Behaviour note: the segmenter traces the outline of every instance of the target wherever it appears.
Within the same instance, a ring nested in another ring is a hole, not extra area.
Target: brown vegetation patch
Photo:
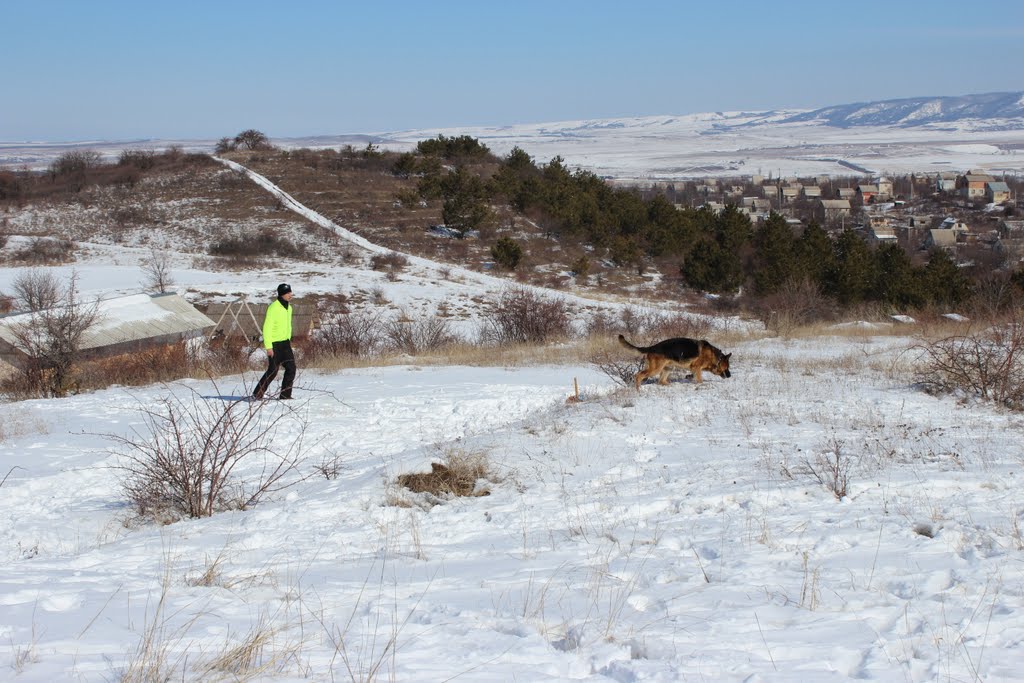
[[[409,473],[398,475],[397,484],[415,493],[427,493],[439,498],[487,496],[491,493],[483,482],[494,481],[486,455],[479,453],[466,453],[458,451],[447,454],[447,464],[433,462],[429,473]]]

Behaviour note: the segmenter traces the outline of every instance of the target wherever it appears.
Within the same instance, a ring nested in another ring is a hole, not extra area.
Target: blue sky
[[[378,132],[424,127],[511,124],[575,119],[781,108],[804,108],[901,97],[1024,90],[1024,1],[994,0],[982,3],[904,0],[893,3],[809,1],[721,1],[485,0],[367,0],[363,2],[228,0],[0,0],[0,63],[7,65],[0,83],[0,141],[197,137],[214,138],[255,127],[274,137]]]

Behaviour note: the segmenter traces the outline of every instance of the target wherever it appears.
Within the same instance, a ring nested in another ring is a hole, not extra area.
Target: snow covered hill
[[[809,122],[819,121],[834,127],[884,126],[917,127],[933,124],[943,124],[948,128],[959,125],[972,130],[1018,130],[1024,127],[1024,92],[1009,92],[968,95],[957,97],[922,97],[832,106],[783,118],[783,123]]]
[[[931,172],[983,168],[995,173],[1024,173],[1024,93],[1013,92],[944,97],[925,97],[838,105],[811,111],[793,109],[668,115],[627,118],[423,129],[273,139],[274,144],[287,148],[379,145],[384,148],[404,151],[435,135],[470,135],[482,140],[500,155],[518,146],[542,163],[561,155],[568,164],[612,178],[635,182],[666,181],[714,176],[770,175],[777,176],[849,175],[851,166],[880,173]],[[0,166],[44,167],[69,146],[41,143],[0,142]],[[113,157],[126,147],[165,147],[170,141],[148,140],[129,143],[101,142],[87,145]],[[215,140],[173,141],[189,150],[212,150]]]

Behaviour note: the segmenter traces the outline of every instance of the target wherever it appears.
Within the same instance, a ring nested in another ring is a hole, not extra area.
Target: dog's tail
[[[645,353],[647,349],[639,347],[632,344],[625,339],[624,335],[620,334],[619,333],[618,338],[620,344],[629,349],[631,349],[641,353]]]

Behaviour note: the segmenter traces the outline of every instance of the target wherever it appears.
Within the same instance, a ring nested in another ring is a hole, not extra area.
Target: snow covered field
[[[31,681],[206,680],[598,681],[1024,681],[1024,507],[1020,490],[1024,417],[986,405],[924,394],[912,383],[910,338],[841,336],[789,341],[752,337],[731,347],[733,377],[621,390],[593,367],[571,365],[511,368],[406,366],[325,372],[300,368],[295,403],[266,405],[266,417],[285,416],[284,440],[308,423],[295,485],[248,510],[167,525],[139,524],[122,489],[124,452],[112,437],[145,430],[140,411],[171,395],[211,408],[245,394],[259,374],[136,389],[113,388],[93,394],[4,405],[0,425],[0,545],[0,679]],[[300,289],[383,286],[395,306],[498,290],[501,281],[470,272],[438,279],[436,265],[415,262],[397,284],[355,266],[330,272],[175,273],[190,291],[261,292],[281,279]],[[458,499],[431,508],[395,487],[394,479],[459,453],[484,454],[499,475],[488,496]],[[139,275],[129,249],[120,267],[98,246],[76,267],[89,294],[127,290]],[[566,404],[576,377],[585,400]],[[152,676],[133,678],[144,663]]]
[[[619,681],[1024,680],[1024,591],[1021,416],[918,392],[899,369],[906,340],[887,338],[752,341],[735,346],[733,379],[616,390],[606,376],[586,367],[490,368],[404,366],[333,373],[301,372],[296,404],[267,406],[310,424],[301,470],[312,477],[251,510],[163,526],[133,525],[120,485],[122,456],[103,434],[124,434],[141,424],[139,410],[169,393],[219,403],[244,392],[256,375],[131,391],[115,388],[88,396],[27,402],[5,408],[0,469],[16,467],[0,491],[0,664],[19,681],[116,681],[132,662],[159,656],[175,680],[236,679],[217,659],[257,637],[263,640],[238,677],[271,680],[614,680]],[[458,499],[431,508],[390,506],[397,474],[423,470],[453,451],[484,453],[502,478],[486,497]],[[841,500],[818,481],[824,456],[846,468],[849,492]],[[334,458],[342,465],[336,479],[319,476],[316,466]],[[582,383],[583,403],[565,404],[575,376]]]
[[[714,177],[763,175],[775,178],[793,176],[929,173],[983,169],[995,175],[1024,173],[1024,121],[1018,116],[1007,118],[969,118],[912,123],[910,115],[898,125],[883,125],[884,113],[902,105],[897,101],[861,104],[864,110],[880,109],[875,115],[862,117],[861,125],[846,127],[827,125],[827,119],[800,120],[809,112],[798,110],[743,111],[567,121],[377,132],[369,135],[321,135],[298,138],[274,138],[273,143],[284,148],[365,147],[369,142],[388,150],[409,151],[420,141],[442,135],[450,136],[468,135],[480,140],[498,155],[506,155],[517,145],[543,165],[558,155],[570,166],[628,182],[649,182]],[[215,140],[145,140],[119,143],[107,141],[59,144],[0,142],[0,166],[43,168],[68,149],[87,147],[114,159],[125,148],[163,149],[174,143],[187,151],[212,151]]]

